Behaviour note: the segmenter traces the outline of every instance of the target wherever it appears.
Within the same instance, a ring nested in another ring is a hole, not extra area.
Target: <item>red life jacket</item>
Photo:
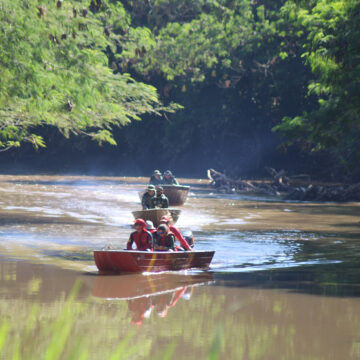
[[[165,236],[160,236],[157,232],[156,235],[156,239],[158,239],[157,244],[158,246],[162,246],[170,248],[174,250],[175,248],[175,243],[174,245],[175,239],[175,237],[173,233],[169,231]]]
[[[133,242],[135,242],[137,250],[142,251],[153,248],[152,247],[152,236],[150,232],[146,230],[144,230],[140,233],[136,231],[132,233],[131,232],[130,238],[127,244],[127,248],[128,250],[132,250],[132,246]]]

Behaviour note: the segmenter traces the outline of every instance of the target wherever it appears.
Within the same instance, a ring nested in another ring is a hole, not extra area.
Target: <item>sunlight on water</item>
[[[327,205],[280,202],[275,199],[261,198],[253,196],[215,194],[200,188],[194,187],[186,204],[180,208],[182,212],[177,225],[181,230],[190,229],[194,231],[197,249],[212,249],[217,250],[211,268],[215,271],[239,271],[259,269],[296,266],[336,260],[327,248],[317,245],[329,241],[347,249],[350,242],[343,243],[344,239],[356,230],[353,214],[359,214],[359,207],[354,205]],[[139,192],[146,186],[134,179],[128,184],[114,180],[104,181],[95,178],[77,179],[62,177],[43,178],[39,176],[34,179],[29,178],[25,180],[16,177],[2,182],[2,203],[0,211],[1,231],[2,240],[8,249],[14,244],[26,246],[44,253],[48,256],[62,250],[65,255],[71,245],[71,251],[90,254],[91,250],[108,246],[121,249],[125,246],[134,219],[131,212],[140,208]],[[84,267],[93,264],[90,259]]]

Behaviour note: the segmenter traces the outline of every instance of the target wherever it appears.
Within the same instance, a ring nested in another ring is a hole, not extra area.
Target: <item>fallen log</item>
[[[218,191],[223,192],[231,193],[238,192],[245,192],[261,194],[268,195],[279,195],[279,191],[269,184],[265,183],[257,184],[253,182],[247,181],[240,179],[235,179],[231,178],[220,172],[213,169],[208,169],[207,174],[211,185],[215,187]]]
[[[268,173],[273,177],[270,181],[254,182],[256,181],[246,181],[242,179],[235,179],[213,169],[208,169],[207,174],[211,185],[215,187],[219,192],[226,193],[251,193],[265,195],[278,196],[282,195],[285,200],[308,201],[320,201],[343,202],[347,202],[351,201],[360,202],[360,183],[354,184],[321,184],[305,183],[305,178],[311,179],[309,175],[301,175],[297,178],[302,180],[301,182],[302,186],[296,185],[296,181],[293,182],[292,179],[297,179],[296,176],[289,178],[284,170],[277,171],[272,168],[267,168]]]

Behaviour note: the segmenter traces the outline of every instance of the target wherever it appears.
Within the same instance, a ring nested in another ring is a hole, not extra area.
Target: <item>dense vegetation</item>
[[[48,125],[58,127],[65,135],[86,133],[100,142],[119,143],[117,148],[104,147],[100,153],[112,159],[121,156],[137,163],[143,169],[171,167],[190,172],[212,166],[244,174],[257,174],[266,165],[286,167],[293,171],[309,171],[327,175],[335,171],[334,175],[358,176],[356,164],[359,160],[360,118],[360,74],[359,41],[360,2],[355,0],[256,0],[191,0],[111,1],[107,0],[69,1],[36,1],[5,0],[1,2],[0,69],[2,80],[0,87],[0,113],[2,146],[6,148],[26,139],[42,146],[40,135],[50,139],[48,156],[62,148],[67,155],[75,151],[88,155],[100,154],[88,141],[72,138],[64,143]],[[115,129],[144,114],[142,122],[133,122],[127,127]],[[171,115],[166,113],[176,108],[172,103],[180,104],[185,108]],[[44,17],[38,7],[46,9]]]

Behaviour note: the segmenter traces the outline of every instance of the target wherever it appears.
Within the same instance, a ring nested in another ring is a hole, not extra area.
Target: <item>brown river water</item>
[[[283,202],[277,199],[242,195],[225,195],[213,193],[205,180],[183,179],[182,183],[191,185],[191,192],[178,223],[179,229],[193,229],[197,249],[215,249],[216,253],[209,271],[190,271],[150,274],[98,276],[91,251],[105,247],[123,248],[131,231],[132,211],[140,208],[138,194],[146,182],[144,178],[65,176],[4,176],[0,178],[0,342],[1,358],[8,359],[17,354],[24,359],[56,358],[49,349],[54,337],[60,349],[61,359],[81,359],[80,352],[90,359],[134,359],[208,359],[217,354],[219,359],[360,359],[360,204]],[[2,331],[7,326],[6,343],[1,342]],[[68,339],[62,343],[62,334],[67,331]],[[72,322],[68,330],[64,318]],[[73,295],[75,300],[66,300]]]

